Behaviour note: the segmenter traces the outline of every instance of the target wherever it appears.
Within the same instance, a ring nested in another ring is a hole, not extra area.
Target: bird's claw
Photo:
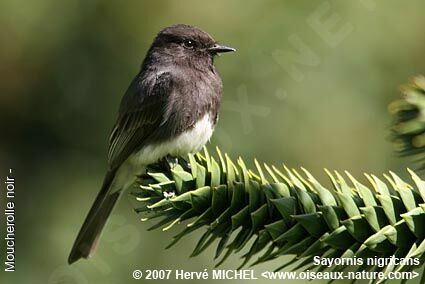
[[[166,160],[170,167],[170,169],[174,169],[179,163],[179,159],[176,157],[175,157],[168,155],[166,158]]]

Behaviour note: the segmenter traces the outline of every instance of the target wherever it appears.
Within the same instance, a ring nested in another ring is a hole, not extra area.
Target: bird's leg
[[[162,167],[166,169],[167,171],[171,171],[171,169],[173,169],[178,165],[182,166],[184,170],[189,170],[191,169],[191,165],[190,164],[186,159],[173,156],[169,155],[168,155],[161,160]]]
[[[179,161],[178,157],[170,156],[172,155],[167,155],[165,158],[170,168],[170,169],[174,169],[179,163]]]

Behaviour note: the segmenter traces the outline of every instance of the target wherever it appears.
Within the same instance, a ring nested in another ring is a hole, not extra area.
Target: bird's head
[[[150,53],[154,53],[157,57],[161,57],[165,60],[172,60],[176,62],[189,63],[198,62],[198,64],[202,64],[204,62],[208,62],[212,63],[215,55],[222,53],[235,51],[235,49],[218,43],[206,32],[196,27],[182,24],[178,24],[163,29],[159,32],[151,46]]]

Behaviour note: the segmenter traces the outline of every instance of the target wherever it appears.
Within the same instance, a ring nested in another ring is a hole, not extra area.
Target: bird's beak
[[[215,44],[215,45],[209,48],[208,49],[209,52],[216,54],[220,53],[233,52],[237,50],[231,47],[225,46],[226,45]]]

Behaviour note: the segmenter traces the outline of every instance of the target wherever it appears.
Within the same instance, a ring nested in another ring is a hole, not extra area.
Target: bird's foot
[[[167,161],[170,166],[171,169],[173,169],[179,164],[179,160],[178,157],[170,156],[172,155],[167,155],[166,158]]]
[[[170,171],[176,167],[179,163],[179,161],[177,157],[174,157],[170,155],[165,156],[160,162],[164,168],[168,171]]]
[[[170,171],[178,166],[180,166],[185,170],[190,170],[191,168],[190,163],[186,160],[183,158],[179,158],[174,156],[168,155],[162,159],[161,162],[162,166],[168,171]]]

